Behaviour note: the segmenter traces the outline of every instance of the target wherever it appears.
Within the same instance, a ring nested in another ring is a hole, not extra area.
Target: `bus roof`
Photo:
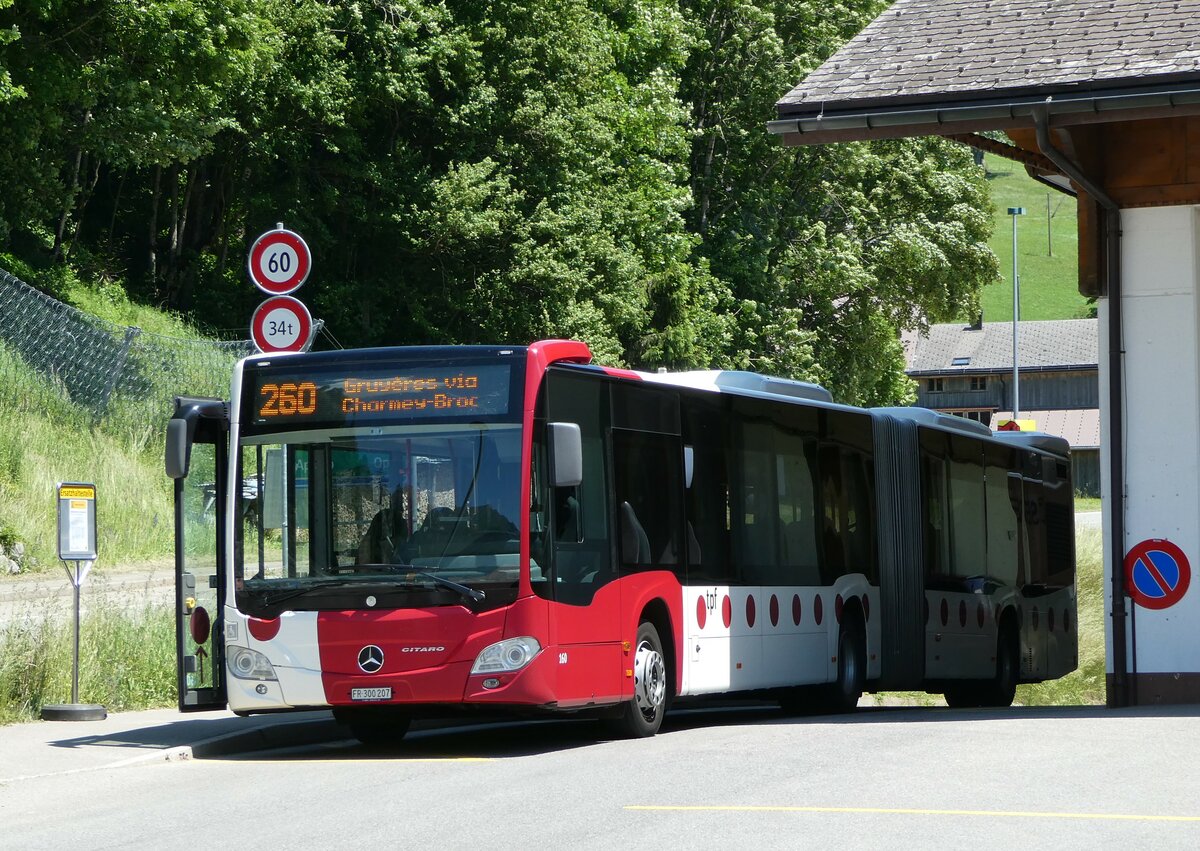
[[[871,409],[873,413],[911,420],[920,425],[946,431],[953,431],[984,438],[988,438],[1004,443],[1065,457],[1069,457],[1069,443],[1064,438],[1039,432],[996,432],[981,423],[966,418],[918,407],[885,407]]]
[[[829,404],[833,404],[832,394],[825,388],[817,384],[789,379],[763,375],[746,371],[724,370],[700,370],[679,372],[639,373],[646,380],[678,386],[709,390],[718,392],[741,391],[758,395],[781,397],[791,400],[801,399]]]

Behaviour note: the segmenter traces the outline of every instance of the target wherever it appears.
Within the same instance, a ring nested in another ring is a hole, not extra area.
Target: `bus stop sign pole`
[[[103,705],[79,704],[80,610],[80,593],[82,585],[96,558],[96,489],[93,483],[63,482],[56,486],[58,513],[58,553],[73,587],[74,613],[72,689],[71,704],[48,704],[42,707],[41,716],[43,720],[103,720],[108,715]],[[73,561],[73,569],[66,565]]]

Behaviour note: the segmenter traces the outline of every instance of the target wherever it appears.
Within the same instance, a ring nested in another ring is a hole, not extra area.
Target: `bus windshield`
[[[247,437],[240,442],[244,509],[234,568],[239,608],[268,615],[286,599],[288,609],[340,609],[377,606],[397,607],[455,603],[481,589],[487,597],[513,599],[519,578],[521,429],[516,423],[475,423],[371,426],[305,430]]]

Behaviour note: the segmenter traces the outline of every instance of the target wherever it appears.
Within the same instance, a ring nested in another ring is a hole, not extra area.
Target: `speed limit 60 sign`
[[[308,246],[299,234],[279,226],[274,230],[263,233],[252,245],[248,259],[249,275],[259,289],[271,295],[285,295],[298,289],[307,279],[311,266],[311,256]]]
[[[265,353],[302,351],[309,342],[313,327],[311,315],[303,303],[291,296],[275,296],[265,300],[254,312],[251,324],[251,336],[259,351]]]

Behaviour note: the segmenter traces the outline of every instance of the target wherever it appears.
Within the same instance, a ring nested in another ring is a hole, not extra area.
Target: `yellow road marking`
[[[1076,813],[1052,812],[898,808],[854,807],[719,805],[627,805],[623,809],[636,811],[749,812],[864,814],[1014,818],[1171,822],[1200,822],[1200,816],[1185,816],[1103,813]]]

